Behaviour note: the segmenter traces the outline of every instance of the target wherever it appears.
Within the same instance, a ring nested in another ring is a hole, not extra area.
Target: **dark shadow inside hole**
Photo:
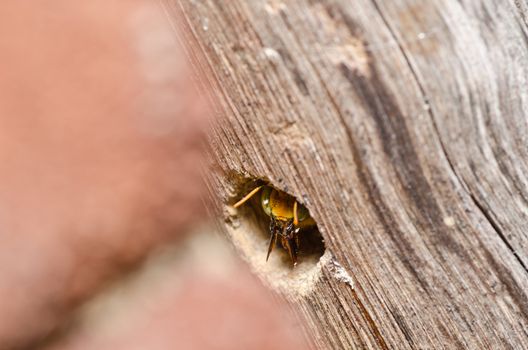
[[[261,194],[260,191],[238,209],[240,218],[245,219],[254,220],[256,224],[254,227],[258,227],[257,232],[248,232],[248,234],[254,234],[259,236],[259,244],[263,244],[261,248],[267,251],[271,236],[270,227],[271,218],[265,212],[261,203]],[[315,265],[323,255],[325,251],[324,240],[317,227],[315,222],[312,226],[301,228],[299,235],[298,264],[295,269],[302,265]],[[270,260],[280,258],[282,265],[292,268],[292,262],[285,248],[281,246],[279,239],[275,248],[270,255]],[[235,202],[239,200],[258,186],[263,185],[269,186],[278,191],[282,191],[266,182],[259,180],[255,180],[247,183],[242,187],[234,201]]]

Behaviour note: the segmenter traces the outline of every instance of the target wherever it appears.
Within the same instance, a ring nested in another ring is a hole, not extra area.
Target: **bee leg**
[[[297,245],[294,238],[287,238],[283,237],[281,242],[288,252],[290,259],[292,262],[293,266],[297,266]]]
[[[296,228],[294,231],[293,236],[294,234],[295,241],[297,248],[298,250],[300,246],[300,244],[299,234],[300,228]]]
[[[275,221],[272,217],[270,224],[270,232],[271,234],[270,239],[266,261],[268,261],[270,254],[274,248],[276,244],[278,236],[276,226]]]
[[[294,227],[292,222],[284,228],[284,233],[281,237],[281,242],[283,246],[287,250],[293,265],[293,266],[297,266],[297,260],[298,246],[296,236],[296,229],[294,232]]]

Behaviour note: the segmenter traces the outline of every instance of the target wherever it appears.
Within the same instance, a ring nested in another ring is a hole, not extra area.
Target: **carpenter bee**
[[[270,224],[269,228],[270,234],[270,240],[266,260],[267,261],[279,238],[283,248],[287,251],[294,267],[297,263],[297,257],[299,250],[299,234],[301,230],[315,225],[315,221],[311,218],[308,210],[293,197],[284,192],[267,185],[262,185],[255,188],[235,204],[233,208],[237,208],[246,202],[261,190],[260,203],[264,212],[270,217]]]

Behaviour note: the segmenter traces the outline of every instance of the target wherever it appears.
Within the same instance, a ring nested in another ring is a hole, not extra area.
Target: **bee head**
[[[297,199],[284,192],[275,189],[269,186],[264,186],[261,195],[261,204],[264,211],[267,215],[279,221],[287,222],[294,218],[294,205]],[[309,218],[309,212],[303,205],[297,202],[296,208],[298,221],[301,222]]]

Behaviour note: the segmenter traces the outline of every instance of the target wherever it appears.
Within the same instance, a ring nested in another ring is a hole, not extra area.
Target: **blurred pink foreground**
[[[199,269],[175,269],[173,282],[163,279],[143,290],[149,305],[126,304],[119,328],[89,329],[69,326],[76,308],[102,290],[104,284],[134,267],[153,249],[178,240],[196,222],[203,222],[202,189],[199,173],[204,129],[208,122],[205,103],[191,85],[188,69],[177,45],[174,32],[160,5],[148,0],[38,1],[3,0],[0,4],[0,349],[43,347],[57,349],[298,349],[307,347],[298,326],[287,312],[238,262],[225,274],[201,273]]]

